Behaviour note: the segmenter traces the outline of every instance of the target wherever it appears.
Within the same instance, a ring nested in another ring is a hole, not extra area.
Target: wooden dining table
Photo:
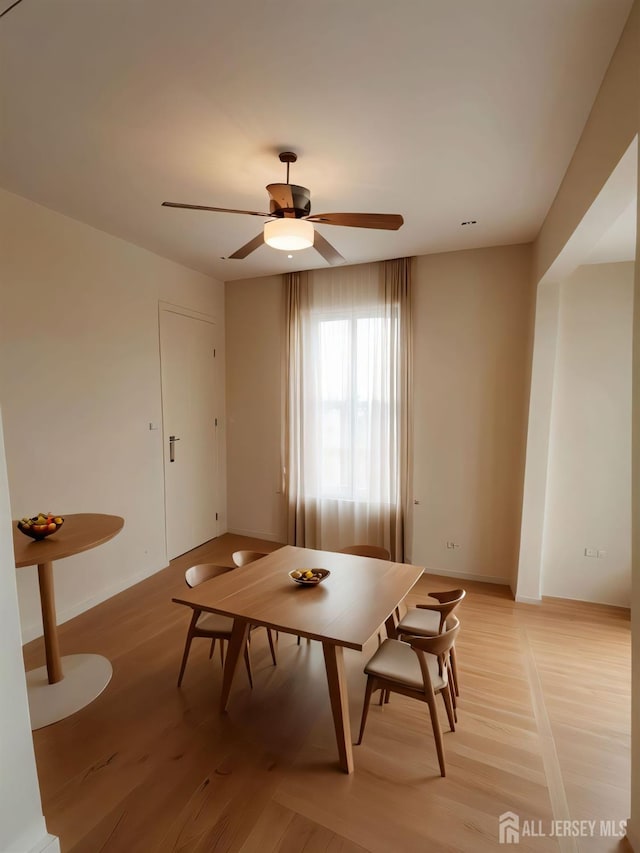
[[[243,568],[228,572],[173,598],[174,602],[205,611],[233,617],[234,623],[225,663],[219,710],[226,711],[237,663],[246,645],[250,625],[261,625],[275,630],[316,640],[322,643],[332,712],[341,769],[348,773],[354,771],[347,688],[343,652],[345,648],[360,651],[384,622],[390,636],[395,636],[394,611],[423,573],[423,567],[332,552],[285,546]],[[288,572],[304,568],[325,568],[331,573],[322,583],[313,586],[295,584]]]

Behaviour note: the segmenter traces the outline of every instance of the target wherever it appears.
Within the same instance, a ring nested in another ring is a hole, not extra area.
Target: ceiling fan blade
[[[244,259],[251,253],[260,247],[264,242],[263,232],[262,232],[227,258],[232,259]]]
[[[314,238],[314,247],[330,265],[337,265],[346,263],[346,259],[315,229]]]
[[[164,201],[161,206],[168,206],[166,207],[193,210],[197,210],[217,212],[221,212],[239,214],[243,214],[266,217],[270,217],[271,213],[265,213],[247,210],[233,209],[205,206],[170,202]]]
[[[0,14],[0,18],[7,14],[10,11],[21,2],[23,1],[21,0],[16,0],[4,10]]]
[[[404,222],[403,216],[394,214],[364,213],[330,213],[326,214],[316,214],[306,217],[307,221],[316,222],[323,224],[386,230],[398,230]]]

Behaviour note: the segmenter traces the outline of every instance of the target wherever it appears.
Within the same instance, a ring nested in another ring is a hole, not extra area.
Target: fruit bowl
[[[17,522],[18,529],[24,534],[37,541],[41,540],[51,535],[59,530],[64,522],[64,518],[50,513],[40,515],[30,518],[24,518]]]
[[[319,568],[308,569],[300,569],[289,572],[289,576],[295,583],[306,586],[313,586],[321,583],[324,579],[330,575],[330,570]]]

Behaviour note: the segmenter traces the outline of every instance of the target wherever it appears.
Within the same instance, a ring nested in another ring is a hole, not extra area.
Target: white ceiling
[[[558,188],[632,4],[630,0],[334,0],[180,0],[24,0],[0,20],[0,78],[4,81],[0,186],[222,280],[234,279],[326,265],[312,248],[292,257],[264,246],[243,261],[220,260],[259,233],[263,221],[255,217],[161,209],[162,200],[267,211],[266,183],[285,180],[276,152],[289,148],[300,154],[290,179],[311,189],[313,212],[359,211],[401,213],[406,223],[398,233],[316,226],[351,263],[400,256],[527,241],[535,237]],[[479,224],[460,227],[469,218]]]

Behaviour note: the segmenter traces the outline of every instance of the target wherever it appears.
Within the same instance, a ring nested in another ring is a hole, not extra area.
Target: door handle
[[[181,439],[173,435],[172,434],[169,438],[170,461],[172,464],[175,460],[175,442]]]

